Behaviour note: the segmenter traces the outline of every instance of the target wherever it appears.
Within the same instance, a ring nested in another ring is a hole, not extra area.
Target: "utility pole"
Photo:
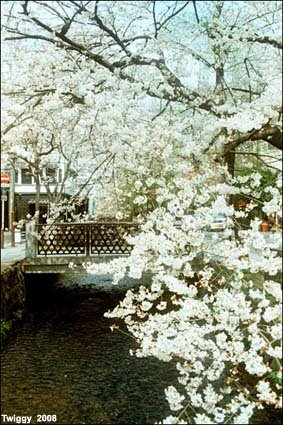
[[[5,202],[4,195],[1,195],[2,210],[1,213],[1,249],[5,248],[4,247],[4,227],[5,211]]]
[[[10,183],[9,204],[9,227],[11,234],[11,246],[14,247],[15,245],[15,227],[14,223],[15,219],[15,155],[11,156],[12,165],[10,169]]]
[[[4,247],[5,218],[5,203],[7,200],[7,192],[5,192],[5,190],[9,185],[9,173],[5,172],[1,173],[1,221],[1,249],[5,248]]]

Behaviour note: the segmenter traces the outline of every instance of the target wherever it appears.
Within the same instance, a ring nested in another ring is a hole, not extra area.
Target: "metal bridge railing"
[[[87,223],[55,223],[51,225],[38,225],[34,226],[34,230],[36,237],[34,238],[35,248],[32,252],[37,256],[66,256],[70,255],[81,256],[104,255],[113,255],[130,254],[132,247],[127,242],[125,238],[129,235],[134,235],[138,232],[139,226],[137,223],[125,222],[98,222]]]

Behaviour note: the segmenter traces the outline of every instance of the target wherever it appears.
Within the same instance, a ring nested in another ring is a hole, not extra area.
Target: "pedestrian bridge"
[[[129,255],[132,249],[131,245],[127,243],[126,238],[129,235],[134,235],[139,232],[140,226],[138,223],[130,222],[115,222],[95,221],[97,222],[79,223],[57,223],[42,225],[36,225],[31,222],[26,225],[26,257],[23,261],[23,271],[26,273],[86,273],[84,265],[89,262],[94,263],[105,262],[110,261],[115,258]],[[263,233],[267,244],[270,244],[270,248],[282,255],[282,243],[281,234]],[[251,254],[256,261],[261,261],[262,254],[261,251],[251,247]],[[210,232],[207,232],[206,239],[208,246],[217,244],[217,241],[211,238]],[[212,253],[212,257],[218,262],[218,257]],[[70,267],[72,263],[74,267]]]
[[[83,265],[88,262],[101,262],[109,261],[115,258],[129,255],[132,248],[126,241],[127,235],[136,235],[139,229],[139,224],[131,222],[115,222],[95,221],[97,222],[79,223],[57,223],[41,225],[36,225],[33,223],[28,223],[26,227],[26,257],[23,263],[23,271],[26,273],[65,273],[69,272],[80,273],[84,272],[85,270]],[[75,268],[70,268],[71,262]]]

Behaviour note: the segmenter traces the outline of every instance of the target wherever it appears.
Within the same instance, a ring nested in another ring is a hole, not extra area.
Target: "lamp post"
[[[11,246],[14,247],[15,245],[15,227],[14,223],[15,219],[15,163],[16,157],[13,153],[10,157],[11,158],[10,179],[10,183],[9,204],[9,229],[11,233]]]

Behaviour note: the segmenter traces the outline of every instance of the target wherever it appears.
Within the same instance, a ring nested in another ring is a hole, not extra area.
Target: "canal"
[[[139,359],[129,355],[129,350],[135,348],[135,341],[127,335],[118,331],[111,332],[112,320],[104,318],[104,312],[115,307],[124,294],[125,290],[110,291],[109,277],[99,289],[94,283],[97,277],[69,276],[61,277],[57,280],[49,275],[32,275],[27,280],[27,308],[22,323],[12,332],[3,346],[1,357],[2,384],[1,413],[12,416],[32,416],[32,423],[37,423],[37,415],[51,415],[50,419],[57,419],[57,424],[151,424],[167,416],[170,412],[164,394],[164,388],[176,380],[175,366],[152,359]],[[118,323],[124,331],[123,323]]]
[[[170,385],[178,387],[177,374],[174,365],[170,363],[164,363],[153,358],[140,359],[130,355],[129,350],[135,348],[135,340],[128,335],[122,322],[115,321],[122,332],[109,330],[114,321],[104,317],[105,312],[114,308],[124,296],[126,288],[118,288],[112,285],[109,276],[61,275],[30,275],[27,279],[27,304],[23,319],[4,342],[1,353],[1,415],[32,416],[32,424],[39,423],[37,418],[46,419],[41,423],[72,424],[154,424],[171,414],[163,389]],[[252,419],[250,424],[265,425],[275,425],[281,423],[280,412],[269,409],[257,411]]]

